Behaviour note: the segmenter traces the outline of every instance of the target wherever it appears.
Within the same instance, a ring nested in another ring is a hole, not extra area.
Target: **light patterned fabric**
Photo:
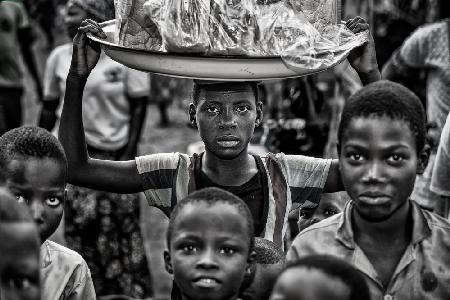
[[[418,68],[427,70],[427,87],[426,91],[427,105],[427,118],[429,122],[435,122],[439,131],[443,128],[445,121],[450,110],[450,57],[448,25],[446,21],[430,24],[421,27],[412,33],[410,37],[406,39],[399,52],[394,58],[394,65],[401,71],[407,72],[405,67],[414,68]],[[430,190],[430,185],[435,155],[433,154],[430,158],[429,163],[423,175],[418,175],[416,181],[415,187],[411,198],[417,201],[422,206],[432,208],[439,199],[439,196]]]
[[[47,240],[41,246],[40,251],[41,271],[40,269],[42,298],[40,299],[53,300],[63,300],[67,299],[74,300],[92,300],[96,299],[96,295],[88,266],[82,257],[78,253],[51,241]]]
[[[28,17],[23,3],[16,1],[0,1],[0,87],[22,87],[22,67],[20,61],[20,57],[21,47],[18,38],[18,31],[30,26]]]
[[[296,237],[287,255],[287,261],[294,261],[307,255],[320,254],[332,255],[347,261],[360,270],[367,280],[372,300],[392,299],[399,300],[441,300],[450,299],[450,261],[449,257],[450,241],[450,224],[444,219],[432,213],[421,209],[417,203],[410,201],[411,205],[412,227],[412,236],[411,241],[399,262],[387,287],[383,286],[375,269],[365,254],[355,241],[351,215],[354,203],[350,202],[346,205],[344,212],[328,218],[305,229]]]
[[[89,76],[83,94],[83,110],[82,114],[87,144],[102,150],[118,150],[128,142],[130,123],[130,103],[128,97],[147,97],[150,93],[150,84],[149,75],[143,72],[131,69],[110,59],[106,54],[102,53],[98,63]],[[60,104],[57,112],[58,120],[61,114],[65,91],[66,79],[69,72],[72,53],[72,44],[70,43],[54,48],[47,61],[44,76],[44,100],[60,99]],[[56,135],[59,121],[55,127]]]
[[[437,194],[442,195],[440,196],[450,197],[450,114],[449,114],[441,135],[441,137],[435,161],[435,165],[433,170],[431,182],[431,190]]]
[[[322,191],[328,176],[331,160],[314,158],[299,155],[269,154],[262,158],[265,170],[268,189],[268,204],[262,198],[261,205],[267,205],[268,209],[264,217],[265,228],[261,236],[282,246],[282,242],[287,229],[287,218],[293,202],[314,206],[318,205]],[[166,154],[154,154],[135,158],[137,167],[148,203],[159,208],[168,215],[179,199],[186,197],[189,193],[196,190],[193,157],[179,153],[168,153]]]

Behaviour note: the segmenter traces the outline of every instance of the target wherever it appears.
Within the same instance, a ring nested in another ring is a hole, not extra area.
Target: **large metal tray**
[[[107,38],[103,40],[88,34],[89,38],[99,43],[104,52],[114,60],[131,68],[137,69],[142,71],[177,77],[210,80],[233,81],[254,81],[278,79],[303,76],[322,71],[326,68],[313,71],[309,70],[290,70],[280,57],[273,57],[213,56],[194,56],[190,54],[171,53],[145,50],[129,48],[121,46],[115,43],[114,38],[116,26],[114,19],[100,24],[102,28],[107,35]]]

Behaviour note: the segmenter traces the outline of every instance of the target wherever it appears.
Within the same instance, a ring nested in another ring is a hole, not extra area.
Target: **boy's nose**
[[[33,219],[36,223],[42,223],[44,220],[43,215],[44,217],[44,208],[41,202],[39,201],[31,201],[30,207]]]
[[[215,260],[215,255],[214,250],[210,249],[212,250],[206,250],[202,253],[200,258],[197,263],[197,265],[199,268],[206,269],[214,269],[218,267],[218,266]]]
[[[385,181],[384,180],[383,170],[383,166],[381,164],[381,162],[375,161],[371,163],[370,163],[367,168],[362,178],[363,182],[369,183],[376,182],[376,183]]]
[[[226,109],[222,115],[221,120],[220,118],[219,128],[223,129],[228,128],[236,128],[237,126],[237,122],[236,117],[234,113],[231,109]]]

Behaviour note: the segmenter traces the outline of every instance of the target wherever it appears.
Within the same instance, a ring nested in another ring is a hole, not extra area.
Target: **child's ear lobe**
[[[169,274],[173,274],[173,268],[171,262],[171,258],[169,250],[165,250],[163,255],[164,255],[165,268],[166,270]]]
[[[190,103],[189,108],[189,112],[188,110],[189,116],[189,121],[192,126],[197,129],[198,128],[196,118],[196,106],[192,103]]]
[[[423,174],[425,170],[428,163],[431,152],[431,149],[430,145],[426,144],[425,143],[424,149],[419,153],[417,170],[417,174]]]

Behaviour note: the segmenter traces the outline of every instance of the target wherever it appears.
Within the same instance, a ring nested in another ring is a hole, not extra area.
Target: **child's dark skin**
[[[236,88],[231,90],[201,91],[198,105],[191,104],[189,111],[190,121],[197,126],[206,147],[202,163],[202,170],[214,183],[230,186],[238,186],[248,181],[257,171],[255,159],[247,152],[249,141],[254,129],[262,121],[262,104],[255,101],[255,95],[247,85],[236,84]],[[100,38],[107,38],[98,24],[88,19],[82,23],[74,40],[74,48],[70,72],[67,81],[67,91],[61,121],[59,138],[64,147],[68,158],[70,171],[69,178],[70,183],[94,189],[120,193],[133,193],[142,191],[140,180],[135,161],[118,162],[90,159],[86,150],[81,113],[81,97],[87,77],[96,64],[100,55],[98,45],[89,42],[86,34],[90,33]],[[350,55],[350,61],[365,84],[380,79],[372,38],[370,41]],[[333,192],[342,190],[337,159],[331,165],[324,192]],[[368,24],[360,18],[355,18],[347,22],[347,27],[355,33],[369,28]]]
[[[0,223],[0,289],[0,299],[15,300],[40,300],[39,260],[39,247],[36,226],[30,222],[17,222],[15,223]]]
[[[273,291],[270,300],[346,300],[350,299],[350,289],[341,279],[330,276],[320,270],[303,267],[297,267],[287,270],[281,274],[276,283]]]
[[[54,159],[44,158],[22,158],[18,157],[7,164],[8,174],[5,187],[21,202],[25,203],[29,206],[34,221],[38,227],[41,243],[48,239],[52,233],[56,230],[61,220],[63,213],[63,206],[65,198],[66,172],[64,166]]]
[[[187,204],[177,216],[169,242],[169,250],[165,251],[164,256],[167,271],[174,275],[174,280],[181,292],[183,300],[189,299],[194,300],[235,300],[245,273],[250,271],[250,267],[254,259],[254,253],[250,251],[250,241],[247,222],[235,206],[220,201],[212,205],[202,202],[198,202],[194,204]]]
[[[355,240],[367,256],[379,275],[384,287],[388,285],[398,263],[411,239],[411,226],[408,226],[410,205],[408,200],[414,186],[416,174],[422,172],[428,157],[428,153],[426,149],[418,151],[414,135],[407,123],[400,120],[394,120],[388,117],[379,117],[365,118],[359,117],[351,121],[342,138],[340,152],[340,166],[343,182],[348,193],[354,202],[355,208],[352,212],[353,229],[355,233]]]

